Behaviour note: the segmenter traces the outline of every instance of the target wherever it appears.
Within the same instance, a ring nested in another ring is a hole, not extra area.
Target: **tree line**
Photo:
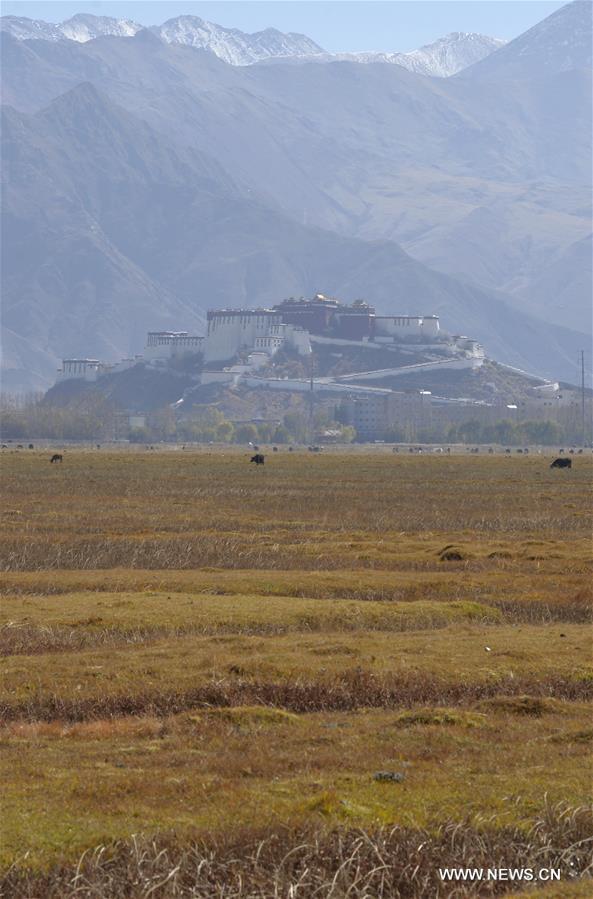
[[[348,443],[358,439],[354,428],[340,420],[340,411],[329,406],[315,409],[312,419],[307,412],[298,410],[288,411],[277,421],[231,421],[216,406],[206,406],[196,409],[187,417],[180,417],[170,406],[145,414],[143,426],[130,426],[129,417],[99,394],[93,392],[62,406],[52,406],[42,402],[42,396],[31,396],[19,401],[4,398],[0,406],[0,433],[3,440],[29,440],[34,439],[95,441],[128,440],[139,443],[151,443],[165,441],[185,443],[288,444],[304,444],[320,439],[328,432],[336,442]],[[549,446],[580,443],[582,436],[579,424],[561,424],[553,420],[527,420],[518,422],[506,419],[491,423],[470,419],[460,423],[442,423],[423,427],[407,422],[389,427],[382,436],[387,443],[445,443]]]
[[[446,423],[425,427],[408,427],[404,425],[391,427],[385,433],[386,442],[398,443],[403,442],[465,444],[488,444],[518,446],[531,445],[552,446],[564,443],[580,443],[582,438],[580,429],[576,426],[564,426],[553,420],[528,420],[516,422],[509,419],[504,419],[491,423],[484,423],[474,418],[460,423]]]
[[[312,421],[307,413],[299,411],[288,412],[276,421],[239,422],[229,420],[222,411],[214,406],[206,406],[196,409],[187,417],[181,417],[169,406],[138,416],[145,420],[143,425],[130,425],[130,416],[121,412],[100,394],[92,393],[77,398],[66,405],[52,406],[44,402],[41,394],[16,401],[5,397],[0,405],[0,433],[3,440],[28,440],[35,439],[96,441],[127,440],[138,443],[151,443],[163,441],[186,443],[268,443],[291,444],[306,443],[325,430],[336,431],[340,442],[352,442],[356,437],[354,429],[335,420],[329,409],[316,409]]]

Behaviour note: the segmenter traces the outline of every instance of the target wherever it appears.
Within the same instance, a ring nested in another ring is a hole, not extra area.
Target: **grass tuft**
[[[549,675],[544,678],[523,677],[477,681],[447,681],[423,674],[403,675],[377,675],[356,667],[325,679],[311,680],[266,681],[254,679],[213,680],[201,686],[181,692],[145,690],[77,699],[47,693],[16,701],[4,701],[0,706],[0,717],[7,720],[78,722],[120,716],[168,716],[192,709],[227,708],[258,705],[275,707],[296,713],[358,710],[364,708],[394,709],[430,705],[464,705],[485,699],[484,708],[521,715],[539,716],[563,707],[553,699],[584,701],[593,699],[593,682],[576,680],[562,675]]]
[[[487,717],[483,714],[449,709],[440,709],[423,708],[404,712],[397,716],[395,722],[398,727],[429,726],[461,726],[470,728],[483,726]]]
[[[481,707],[487,710],[516,715],[523,715],[537,717],[562,711],[563,707],[561,702],[548,696],[521,695],[515,696],[507,696],[499,695],[482,701]]]
[[[279,725],[288,725],[293,724],[299,720],[297,715],[280,708],[265,706],[235,706],[237,707],[206,709],[198,716],[192,716],[192,720],[196,723],[206,717],[225,722],[241,728],[255,728]]]
[[[345,827],[296,829],[287,827],[261,832],[249,830],[225,836],[207,836],[182,842],[174,834],[135,838],[99,846],[89,851],[74,865],[57,865],[41,873],[14,866],[6,873],[3,884],[4,894],[20,899],[71,899],[82,896],[109,899],[211,899],[256,899],[323,896],[330,897],[413,899],[502,895],[508,892],[508,883],[494,881],[452,887],[439,879],[439,868],[464,864],[474,867],[560,868],[564,879],[584,878],[591,869],[589,847],[593,823],[590,808],[547,807],[528,832],[519,828],[501,828],[469,822],[449,821],[428,829],[406,827],[376,828],[366,831]],[[340,800],[332,793],[324,792],[315,799],[315,809],[322,819],[331,813]]]
[[[593,728],[587,728],[589,729],[584,729],[569,731],[565,731],[561,733],[552,735],[547,739],[553,743],[578,744],[588,745],[593,743]]]

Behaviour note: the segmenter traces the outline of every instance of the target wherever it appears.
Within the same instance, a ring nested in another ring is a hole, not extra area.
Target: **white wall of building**
[[[308,356],[311,352],[311,342],[309,332],[301,327],[290,324],[283,325],[287,344],[301,356]]]
[[[185,353],[194,353],[203,351],[205,338],[197,335],[190,335],[186,332],[148,332],[144,355],[145,360],[149,362],[160,360],[166,360]]]
[[[439,317],[435,315],[428,316],[424,316],[422,326],[422,336],[428,339],[436,339],[440,334],[440,324]]]
[[[283,323],[281,314],[268,310],[222,311],[210,318],[208,325],[208,335],[205,342],[204,357],[206,362],[231,360],[240,350],[250,349],[272,355],[285,344],[303,355],[310,353],[309,333],[298,326]]]
[[[269,335],[264,337],[257,337],[254,344],[254,349],[259,352],[264,352],[270,356],[275,354],[285,343],[285,337],[283,336]]]
[[[255,349],[257,345],[256,340],[270,337],[273,328],[282,324],[281,315],[265,310],[246,311],[223,310],[211,317],[208,323],[208,333],[205,345],[204,357],[206,362],[227,360],[232,358],[242,349]]]
[[[399,339],[412,338],[416,339],[421,338],[429,340],[435,339],[439,336],[440,326],[438,316],[375,316],[375,337],[389,337]]]
[[[99,360],[83,359],[69,359],[63,360],[62,369],[58,371],[58,382],[70,379],[80,379],[91,382],[96,380],[99,375],[102,366]]]

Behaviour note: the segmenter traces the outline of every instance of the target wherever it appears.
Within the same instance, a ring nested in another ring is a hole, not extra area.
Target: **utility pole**
[[[310,379],[309,402],[309,425],[310,441],[312,445],[314,442],[314,359],[312,350],[311,349],[309,360],[310,358]]]
[[[582,446],[585,447],[586,443],[586,427],[585,404],[585,377],[584,354],[584,350],[581,350],[581,413],[582,435]]]

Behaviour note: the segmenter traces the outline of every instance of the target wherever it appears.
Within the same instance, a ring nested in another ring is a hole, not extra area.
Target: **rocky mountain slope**
[[[430,44],[404,54],[397,54],[393,61],[417,73],[431,76],[446,77],[453,75],[489,55],[506,44],[504,40],[475,33],[453,32]]]
[[[226,28],[203,20],[194,16],[180,16],[150,30],[167,43],[175,43],[209,50],[224,61],[232,65],[243,66],[270,58],[303,57],[323,53],[322,48],[304,34],[284,33],[272,27],[249,35],[237,29]]]
[[[165,42],[206,49],[231,65],[244,66],[263,61],[282,59],[376,63],[396,64],[416,73],[434,77],[450,77],[480,62],[479,77],[487,77],[490,73],[503,71],[506,78],[521,74],[550,71],[561,71],[583,66],[591,66],[591,3],[587,0],[575,0],[508,44],[502,39],[476,33],[453,32],[417,49],[408,52],[384,51],[348,53],[329,53],[304,34],[284,33],[272,27],[250,34],[234,28],[228,28],[191,15],[183,15],[168,20],[160,25],[150,26],[149,30]],[[86,14],[78,14],[58,24],[11,15],[0,17],[0,29],[19,40],[40,39],[55,42],[66,39],[82,43],[101,37],[109,36],[132,37],[145,27],[133,20]],[[485,62],[495,52],[506,46],[506,51]],[[473,69],[469,76],[474,79],[478,73]]]
[[[106,38],[85,43],[3,40],[3,86],[5,101],[20,109],[34,111],[84,80],[90,80],[125,108],[136,109],[158,130],[177,133],[181,142],[194,145],[217,158],[234,177],[248,184],[252,194],[297,219],[364,239],[393,239],[426,264],[512,294],[520,308],[543,259],[590,235],[591,78],[576,55],[573,69],[566,69],[566,54],[562,55],[557,72],[548,66],[544,77],[519,77],[509,86],[504,65],[498,75],[480,76],[482,61],[467,69],[479,75],[436,79],[420,78],[398,66],[340,63],[237,67],[225,66],[209,54],[185,46],[165,45],[143,30],[131,39]],[[572,17],[575,45],[581,46],[584,25],[581,8],[577,2],[566,7],[559,39],[565,40],[566,16]],[[471,235],[471,252],[466,251],[465,234]],[[509,50],[506,46],[492,55],[492,59]]]
[[[273,28],[251,34],[232,28],[226,28],[195,16],[187,15],[170,19],[159,26],[152,26],[149,30],[165,42],[184,45],[209,50],[224,61],[232,65],[243,66],[273,57],[303,57],[323,53],[323,49],[305,35],[281,32]],[[54,42],[66,39],[82,43],[104,36],[133,36],[145,27],[131,20],[79,14],[57,25],[39,20],[33,20],[22,17],[8,16],[0,18],[0,28],[19,40],[40,39]]]
[[[319,61],[345,60],[364,63],[383,62],[399,65],[417,73],[435,77],[447,77],[483,58],[505,44],[502,40],[475,33],[452,33],[430,44],[409,52],[372,52],[329,54],[306,35],[281,32],[273,28],[250,34],[234,28],[227,28],[191,15],[183,15],[171,19],[158,26],[151,26],[150,31],[167,43],[179,44],[209,50],[224,61],[232,65],[243,66],[276,59],[315,59]],[[0,18],[0,28],[19,40],[38,39],[53,41],[68,39],[83,43],[101,36],[133,36],[144,27],[130,20],[84,14],[79,14],[57,25],[39,20],[33,20],[22,17],[8,16]]]
[[[3,123],[3,272],[6,363],[15,382],[29,369],[40,379],[51,377],[45,362],[77,354],[115,359],[141,350],[146,329],[168,328],[203,331],[205,311],[212,306],[271,303],[286,295],[311,294],[320,288],[348,300],[364,295],[384,312],[424,311],[441,313],[446,327],[471,333],[485,341],[492,354],[524,366],[560,366],[574,353],[578,337],[561,329],[556,333],[506,306],[503,297],[431,271],[388,241],[367,242],[303,225],[251,198],[249,189],[235,183],[214,159],[191,148],[182,149],[84,82],[33,116],[6,108]]]
[[[585,262],[590,222],[590,80],[579,51],[568,69],[566,49],[544,73],[508,75],[504,65],[482,76],[483,61],[453,78],[429,79],[396,65],[341,63],[234,67],[195,47],[167,43],[143,29],[132,37],[107,36],[97,40],[20,40],[3,33],[3,96],[11,107],[3,130],[5,189],[4,323],[15,380],[36,359],[45,376],[63,351],[115,356],[140,349],[144,331],[154,326],[197,328],[207,305],[267,302],[319,290],[352,299],[362,295],[390,312],[439,312],[450,327],[477,335],[494,356],[552,375],[573,379],[575,350],[588,344],[582,333],[590,327],[590,281]],[[577,51],[586,22],[577,2],[558,18],[560,39],[565,40],[569,16]],[[541,283],[549,264],[549,283],[571,285],[563,293],[563,310]],[[93,335],[86,348],[76,334]]]
[[[143,27],[130,19],[119,19],[88,14],[78,14],[58,24],[11,15],[0,17],[0,30],[5,31],[19,40],[41,39],[54,42],[66,39],[81,42],[85,42],[103,36],[133,36]]]
[[[432,43],[415,50],[404,53],[400,52],[368,52],[335,54],[333,59],[366,63],[386,63],[395,64],[422,75],[445,78],[457,73],[494,52],[506,44],[504,40],[476,33],[453,32]]]
[[[490,57],[479,62],[462,76],[477,80],[499,78],[510,80],[539,77],[582,68],[592,68],[592,42],[591,38],[593,6],[590,0],[573,0],[509,43]]]

